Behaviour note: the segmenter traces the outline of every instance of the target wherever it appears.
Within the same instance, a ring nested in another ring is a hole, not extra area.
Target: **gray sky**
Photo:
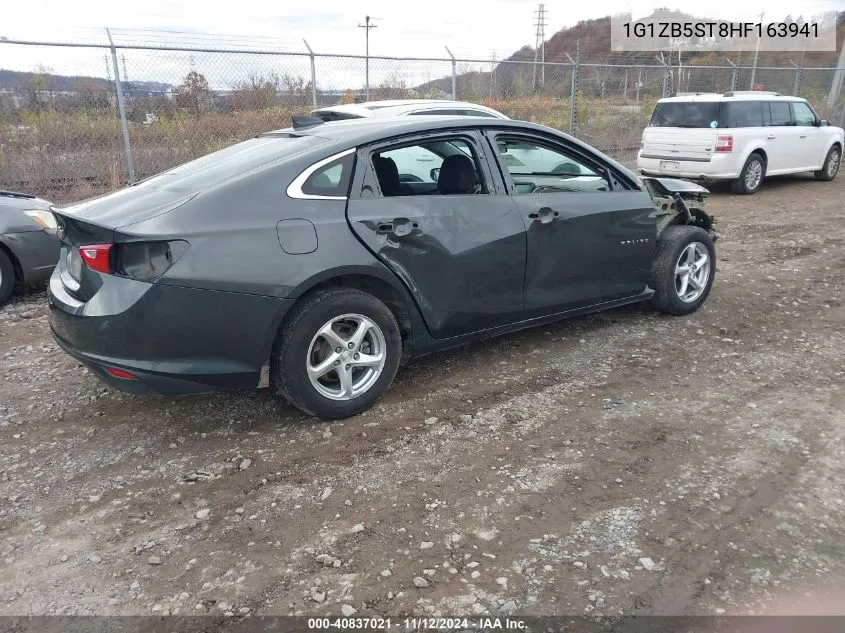
[[[370,52],[374,55],[447,57],[445,45],[457,56],[489,60],[494,52],[501,58],[534,41],[535,0],[429,0],[411,5],[391,0],[323,0],[313,3],[300,1],[240,0],[236,3],[207,0],[144,0],[137,2],[106,0],[30,0],[6,3],[0,23],[0,36],[15,39],[105,42],[103,27],[111,26],[118,42],[161,44],[245,46],[304,51],[304,37],[316,52],[358,54],[364,53],[364,29],[357,28],[367,14],[380,18],[370,33]],[[207,72],[212,83],[219,85],[252,69],[272,68],[307,74],[307,61],[290,58],[267,60],[251,56],[221,57],[199,54],[192,59],[181,54],[127,52],[126,61],[130,77],[149,79],[156,75],[171,83],[193,66]],[[553,0],[546,3],[548,35],[582,20],[632,10],[635,18],[650,13],[653,7],[666,6],[695,14],[702,12],[701,0],[657,0],[649,2],[618,0]],[[105,75],[103,51],[35,48],[0,45],[0,67],[29,70],[42,63],[57,73]],[[753,21],[765,9],[766,20],[845,9],[845,0],[803,0],[799,3],[782,0],[708,0],[706,10],[720,18]],[[435,77],[450,73],[450,64],[422,63],[401,65],[374,61],[371,70],[374,81],[398,72],[412,82],[430,75]],[[335,59],[318,61],[318,72],[331,84],[344,81],[343,74],[363,72],[363,61]]]

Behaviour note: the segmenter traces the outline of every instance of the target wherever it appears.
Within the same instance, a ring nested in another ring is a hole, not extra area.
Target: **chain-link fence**
[[[268,50],[232,50],[99,44],[69,45],[0,40],[0,56],[36,71],[25,73],[0,70],[0,188],[31,191],[55,201],[75,200],[114,189],[267,130],[289,126],[292,114],[309,113],[314,107],[376,99],[443,98],[483,103],[515,119],[531,121],[569,132],[622,161],[632,161],[657,98],[675,93],[762,89],[806,97],[822,116],[838,124],[845,123],[845,91],[840,91],[843,73],[832,68],[766,67],[696,64],[627,65],[588,62],[577,55],[555,62],[503,61],[450,58],[410,58],[315,54],[308,49],[291,54]]]

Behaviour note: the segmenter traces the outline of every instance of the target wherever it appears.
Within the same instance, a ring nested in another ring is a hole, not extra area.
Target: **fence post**
[[[798,64],[791,60],[790,60],[795,68],[795,76],[793,92],[793,96],[798,96],[800,88],[802,77],[802,73],[803,69],[802,65]]]
[[[843,100],[843,105],[841,114],[840,119],[840,127],[845,127],[845,100]]]
[[[128,178],[128,184],[135,184],[135,172],[126,116],[125,109],[124,97],[121,84],[119,66],[115,47],[109,29],[106,29],[109,40],[113,67],[114,69],[114,80],[117,96],[120,122],[121,126],[127,164]]]
[[[572,72],[570,94],[570,125],[569,132],[571,136],[576,136],[577,132],[577,96],[579,84],[580,56],[580,40],[576,40],[576,56],[574,60],[567,52],[567,56],[572,66]]]
[[[456,59],[447,46],[445,47],[452,61],[452,93],[451,98],[453,101],[457,100],[456,85],[456,78],[457,74],[456,65]]]
[[[733,92],[737,90],[738,72],[739,68],[737,64],[728,59],[725,60],[730,64],[731,68],[731,80],[730,91]]]
[[[318,108],[317,98],[316,79],[315,60],[315,56],[313,51],[305,39],[302,40],[308,50],[310,59],[311,78],[312,94],[312,103],[315,110]]]
[[[670,67],[667,63],[662,53],[658,59],[663,66],[663,73],[662,92],[661,96],[665,98],[669,96],[668,91],[670,87],[669,81]]]

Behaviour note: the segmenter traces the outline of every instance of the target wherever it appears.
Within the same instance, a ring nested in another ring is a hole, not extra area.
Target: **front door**
[[[494,180],[479,134],[464,131],[460,133],[427,136],[390,143],[361,151],[347,210],[350,225],[364,244],[404,282],[414,298],[432,336],[436,338],[448,338],[517,321],[524,317],[523,286],[526,257],[525,225],[511,197],[506,194],[500,178]]]
[[[601,158],[557,139],[501,132],[489,135],[491,144],[497,148],[502,169],[527,228],[527,260],[525,280],[525,297],[527,317],[550,314],[640,294],[646,290],[656,245],[656,223],[653,204],[648,193],[624,186]]]
[[[820,169],[826,157],[827,144],[829,139],[825,129],[820,127],[818,118],[811,108],[805,102],[791,102],[798,140],[795,144],[796,151],[802,157],[800,167],[807,170]]]

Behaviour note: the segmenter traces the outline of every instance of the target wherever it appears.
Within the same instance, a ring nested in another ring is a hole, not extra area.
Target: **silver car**
[[[475,116],[502,119],[510,118],[496,110],[475,103],[447,100],[421,99],[407,99],[405,100],[385,100],[351,104],[344,104],[320,108],[311,112],[311,116],[315,117],[327,122],[347,119],[392,117],[417,115],[422,116],[442,115],[447,116]]]
[[[56,221],[50,210],[50,203],[33,195],[0,190],[0,306],[6,303],[15,288],[47,280],[58,262],[60,246],[56,233]]]

